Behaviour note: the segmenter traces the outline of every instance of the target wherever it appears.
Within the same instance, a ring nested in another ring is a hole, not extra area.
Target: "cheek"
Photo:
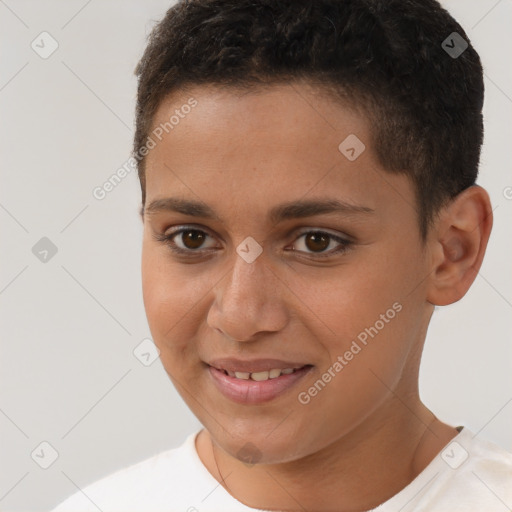
[[[366,255],[362,250],[343,264],[332,268],[308,269],[294,272],[287,281],[294,297],[299,299],[296,303],[297,310],[302,312],[302,321],[310,323],[309,327],[320,340],[332,339],[336,350],[344,349],[344,343],[366,328],[372,325],[396,302],[403,298],[408,285],[408,279],[397,275],[396,267],[402,267],[389,259],[371,254],[379,251],[369,248]],[[325,331],[323,336],[320,331]]]
[[[383,248],[376,257],[355,259],[345,268],[341,268],[328,279],[300,279],[300,285],[294,290],[297,296],[308,297],[305,301],[309,309],[315,313],[310,329],[328,352],[329,360],[319,369],[313,384],[332,368],[325,378],[330,381],[324,392],[320,381],[317,387],[321,389],[318,400],[311,401],[312,410],[341,411],[349,424],[374,407],[388,395],[388,387],[393,388],[401,377],[404,366],[411,354],[411,348],[421,341],[423,304],[421,287],[417,286],[423,277],[420,258],[410,257],[406,262],[398,259],[404,252],[399,246]],[[343,359],[342,365],[332,366],[339,356]],[[308,284],[315,283],[307,296],[306,291]],[[311,389],[312,394],[316,393],[315,389]],[[416,287],[415,294],[410,293]]]
[[[299,391],[303,393],[297,397],[301,405],[295,406],[304,418],[322,418],[322,427],[325,438],[334,437],[347,433],[387,401],[393,401],[393,391],[403,377],[415,341],[409,326],[411,313],[407,308],[397,303],[388,304],[382,308],[376,303],[366,304],[364,308],[356,308],[357,317],[343,321],[344,310],[339,314],[334,330],[337,336],[324,339],[329,358]],[[302,434],[312,446],[322,447],[317,434],[313,429],[306,429]],[[384,314],[384,321],[379,315]]]
[[[142,261],[142,285],[144,305],[153,340],[160,350],[163,361],[167,352],[183,351],[195,333],[191,330],[199,323],[195,320],[200,308],[200,301],[204,294],[203,287],[191,271],[187,272],[183,268],[171,263],[170,259],[161,248],[151,247],[149,243],[143,246]]]

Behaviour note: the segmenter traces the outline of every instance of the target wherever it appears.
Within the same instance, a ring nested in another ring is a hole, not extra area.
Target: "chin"
[[[275,431],[278,423],[272,422],[272,428],[265,428],[257,422],[249,419],[245,422],[238,421],[236,426],[226,432],[220,427],[208,430],[215,443],[231,456],[246,464],[273,464],[289,462],[307,455],[307,453],[302,453],[303,449],[299,443],[305,437],[296,432],[288,432],[284,429],[280,432]]]

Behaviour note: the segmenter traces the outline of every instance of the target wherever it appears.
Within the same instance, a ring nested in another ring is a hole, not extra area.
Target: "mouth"
[[[244,365],[238,364],[237,370],[233,364],[229,369],[218,363],[214,366],[208,363],[207,368],[217,389],[227,398],[239,404],[253,405],[268,402],[277,398],[297,385],[312,369],[314,365],[307,364],[303,365],[297,364],[278,366],[274,364],[269,366],[265,369],[261,369],[261,364],[269,364],[260,361],[258,371],[247,371],[247,362],[244,368],[239,368]]]
[[[259,381],[259,382],[277,378],[283,375],[288,375],[293,373],[303,368],[302,366],[298,368],[289,368],[279,369],[279,368],[267,370],[256,372],[232,371],[221,369],[215,368],[231,377],[243,380],[248,380]]]

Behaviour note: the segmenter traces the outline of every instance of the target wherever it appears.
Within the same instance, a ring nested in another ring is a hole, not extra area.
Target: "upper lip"
[[[247,372],[251,373],[271,370],[272,369],[280,369],[291,368],[296,369],[310,365],[307,363],[295,362],[276,359],[261,359],[245,360],[233,358],[219,358],[206,363],[213,367],[220,370],[225,370],[233,372]]]

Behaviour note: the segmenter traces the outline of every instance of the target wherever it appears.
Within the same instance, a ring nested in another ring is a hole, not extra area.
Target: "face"
[[[203,86],[172,96],[161,104],[154,120],[155,146],[147,155],[142,272],[144,301],[150,329],[164,366],[179,393],[219,446],[238,459],[250,445],[261,462],[272,463],[294,460],[317,452],[392,408],[389,389],[415,393],[420,349],[432,309],[425,300],[424,279],[428,273],[429,254],[420,239],[413,187],[407,176],[387,173],[378,163],[371,144],[369,125],[363,116],[304,84],[275,86],[244,94]],[[167,122],[167,130],[157,129]]]

